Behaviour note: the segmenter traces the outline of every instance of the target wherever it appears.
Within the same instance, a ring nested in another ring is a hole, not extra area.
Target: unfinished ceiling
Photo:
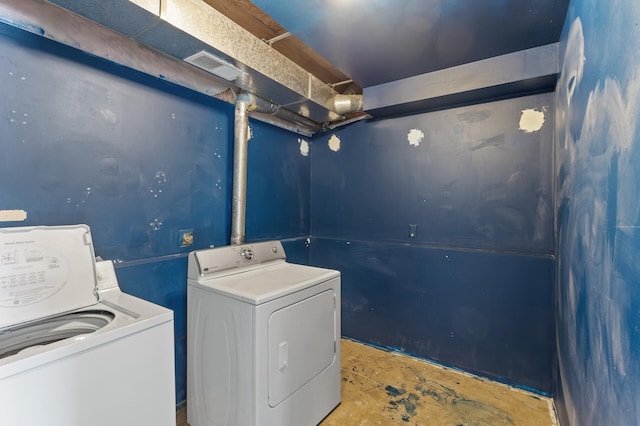
[[[4,0],[0,5],[0,22],[13,25],[204,93],[220,96],[220,90],[245,90],[273,104],[277,122],[293,123],[291,130],[309,134],[362,118],[377,118],[414,113],[480,101],[553,90],[558,72],[558,42],[569,0],[234,0]],[[204,50],[240,73],[238,77],[206,80],[202,72],[183,60]]]
[[[364,105],[366,111],[377,118],[436,109],[484,100],[554,90],[558,70],[558,42],[570,0],[278,0],[203,0],[258,37],[267,40],[276,39],[284,34],[292,35],[273,43],[273,47],[326,83],[333,83],[336,91],[347,93],[361,93],[361,88],[365,88]],[[390,94],[407,100],[390,99]]]
[[[254,4],[262,9],[285,28],[364,87],[368,87],[463,64],[558,42],[569,0],[304,0],[253,0]]]
[[[324,82],[330,85],[339,93],[352,94],[362,94],[362,88],[351,80],[349,76],[345,74],[313,50],[299,38],[291,33],[249,0],[202,0],[260,39],[268,43],[276,50]]]

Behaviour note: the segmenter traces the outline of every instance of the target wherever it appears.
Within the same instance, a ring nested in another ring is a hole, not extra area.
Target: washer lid
[[[71,226],[48,226],[0,228],[0,328],[55,315],[95,304],[99,301],[96,290],[95,257],[89,227],[85,225],[73,225]]]

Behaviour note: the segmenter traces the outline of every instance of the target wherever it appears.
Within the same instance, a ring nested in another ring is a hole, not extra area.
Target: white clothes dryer
[[[89,227],[85,225],[70,226],[0,228],[0,414],[2,424],[28,426],[105,426],[122,425],[175,426],[175,396],[173,311],[120,292],[112,262],[96,262]]]
[[[187,311],[187,420],[191,426],[299,426],[316,425],[341,402],[340,362],[340,273],[333,270],[287,263],[284,250],[279,240],[201,250],[190,253],[188,266]]]

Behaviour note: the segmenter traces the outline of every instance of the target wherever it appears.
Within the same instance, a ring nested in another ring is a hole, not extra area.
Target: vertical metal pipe
[[[235,245],[244,244],[245,240],[246,205],[248,157],[249,112],[256,112],[268,114],[295,123],[303,125],[311,124],[316,126],[320,126],[305,117],[300,116],[266,100],[244,91],[236,97],[234,116],[234,151],[233,174],[233,198],[232,202],[231,235],[230,244]]]
[[[250,102],[248,97],[240,94],[235,103],[234,130],[234,151],[233,174],[232,226],[230,243],[233,245],[243,244],[245,240],[246,198],[247,171],[248,149],[248,114]]]

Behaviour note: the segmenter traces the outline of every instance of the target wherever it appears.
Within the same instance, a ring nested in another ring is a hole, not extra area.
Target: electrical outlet
[[[179,241],[180,247],[188,247],[193,245],[193,240],[194,236],[193,233],[193,229],[182,229],[184,230],[179,230]]]

